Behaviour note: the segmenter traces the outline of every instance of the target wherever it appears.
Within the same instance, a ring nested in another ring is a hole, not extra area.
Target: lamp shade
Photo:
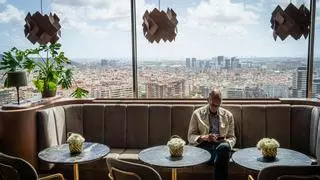
[[[8,82],[8,87],[16,87],[25,86],[27,85],[27,81],[26,72],[22,71],[17,71],[19,72],[8,72],[7,76]]]

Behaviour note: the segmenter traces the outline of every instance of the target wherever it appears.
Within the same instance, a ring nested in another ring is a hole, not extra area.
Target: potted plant
[[[167,143],[167,147],[168,146],[171,157],[182,157],[183,155],[184,150],[185,142],[181,137],[177,135],[173,135]]]
[[[261,150],[263,158],[267,160],[274,160],[277,154],[277,148],[281,147],[280,146],[279,142],[275,139],[271,138],[262,138],[257,144],[258,151],[259,150]]]
[[[32,60],[28,58],[28,53],[19,49],[15,47],[12,48],[12,49],[6,52],[4,52],[4,54],[0,62],[0,70],[1,70],[5,71],[2,77],[3,78],[5,77],[4,83],[4,87],[16,87],[17,91],[17,104],[20,104],[19,91],[19,87],[28,85],[27,84],[27,78],[26,74],[25,69],[31,65]]]
[[[73,76],[71,68],[67,68],[67,65],[72,62],[65,56],[63,51],[61,51],[61,43],[55,43],[48,45],[41,45],[37,48],[33,49],[28,49],[26,54],[32,54],[37,56],[39,58],[33,58],[32,65],[27,66],[36,73],[36,78],[32,81],[36,87],[41,93],[43,98],[48,97],[52,97],[56,95],[56,91],[59,85],[63,89],[67,89],[71,88],[72,84]],[[79,87],[77,87],[74,93],[70,94],[74,97],[79,98],[86,96],[89,92]],[[44,53],[45,57],[42,57]]]
[[[4,78],[5,76],[4,87],[9,87],[8,78],[9,76],[10,78],[11,74],[20,74],[17,76],[26,76],[25,68],[26,69],[32,69],[32,61],[29,57],[28,59],[28,53],[15,47],[12,48],[12,49],[8,51],[3,53],[3,56],[0,62],[0,70],[4,70],[5,71],[2,78]]]

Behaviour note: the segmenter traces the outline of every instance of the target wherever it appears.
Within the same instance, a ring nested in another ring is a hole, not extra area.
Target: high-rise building
[[[192,58],[192,62],[191,66],[192,68],[196,68],[196,58]]]
[[[227,69],[231,69],[231,63],[230,59],[225,59],[225,68]]]
[[[298,67],[294,73],[293,74],[292,95],[292,97],[295,98],[302,98],[306,97],[306,93],[307,77],[307,68],[305,67]]]
[[[190,58],[186,58],[186,67],[189,68],[190,68],[191,62],[190,63]]]
[[[133,96],[133,91],[132,86],[126,85],[118,85],[110,87],[110,97],[113,98],[132,98]]]
[[[201,61],[197,61],[199,62],[198,67],[198,71],[203,72],[206,64],[207,63],[203,60],[199,60]]]
[[[146,83],[146,97],[149,98],[181,98],[185,97],[185,89],[186,91],[185,84],[185,80],[183,79],[177,79],[179,80],[175,80],[168,82],[154,82]]]
[[[169,87],[172,87],[172,92],[171,96],[167,96],[170,97],[179,98],[183,98],[185,95],[185,80],[183,79],[178,79],[180,80],[176,80],[172,82],[170,82]]]
[[[107,66],[108,64],[108,60],[104,59],[101,59],[101,66]]]
[[[232,57],[231,60],[231,69],[241,68],[240,67],[239,59],[235,57]]]
[[[164,98],[164,96],[165,92],[164,92],[166,89],[166,85],[158,83],[152,82],[148,83],[146,83],[146,97],[149,98]]]
[[[117,60],[113,60],[101,59],[101,66],[113,66],[113,67],[117,65],[118,61]]]
[[[312,96],[313,98],[317,98],[320,94],[320,77],[317,77],[313,79],[312,88]]]
[[[220,66],[222,66],[224,62],[224,56],[218,56],[217,59],[219,67]]]

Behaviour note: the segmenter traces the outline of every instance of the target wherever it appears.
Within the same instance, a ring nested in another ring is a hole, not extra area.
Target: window
[[[295,40],[291,37],[287,37],[284,41],[273,39],[270,21],[272,12],[279,3],[284,10],[290,1],[275,0],[271,2],[262,0],[202,0],[196,1],[190,0],[178,1],[162,0],[160,6],[161,11],[171,7],[177,14],[178,24],[178,31],[175,41],[171,42],[150,43],[144,36],[142,30],[142,17],[146,9],[150,11],[158,7],[158,0],[136,0],[137,15],[136,17],[137,27],[138,98],[205,98],[213,87],[217,87],[221,89],[224,98],[236,99],[269,98],[295,98],[306,97],[307,71],[308,39]],[[89,90],[89,98],[133,98],[132,50],[131,33],[131,12],[129,0],[43,0],[43,13],[54,12],[58,14],[62,28],[62,36],[59,41],[66,56],[71,59],[74,72],[74,87],[68,90],[58,89],[58,95],[69,96],[76,86]],[[28,2],[12,0],[0,0],[0,55],[15,46],[21,49],[33,48],[38,46],[30,43],[24,36],[23,32],[24,18],[28,12],[33,13],[40,10],[40,2]],[[28,76],[28,86],[20,87],[21,99],[27,101],[40,99],[41,95],[32,83],[34,73]],[[316,38],[313,85],[313,97],[318,97],[320,91],[319,44]],[[4,79],[0,79],[0,105],[9,103],[16,100],[16,88],[3,88]],[[303,1],[291,1],[298,7],[304,3],[309,9],[309,2]],[[316,35],[319,35],[319,22],[317,22]],[[316,18],[320,16],[319,10]]]
[[[131,35],[130,5],[126,0],[108,1],[101,0],[95,1],[53,0],[49,7],[55,12],[60,15],[63,29],[63,36],[60,41],[65,48],[65,50],[75,62],[75,71],[76,83],[80,86],[90,91],[89,97],[96,98],[130,98],[133,96],[132,83]],[[66,93],[70,94],[71,92]]]
[[[315,31],[315,44],[314,55],[313,72],[312,91],[312,97],[320,99],[320,48],[320,44],[319,40],[320,32],[320,21],[319,23],[320,17],[320,10],[319,12],[320,5],[318,2],[316,11],[317,9],[316,19],[315,24],[316,22]]]
[[[131,31],[131,23],[130,4],[126,0],[108,1],[102,0],[98,1],[58,0],[43,0],[43,14],[53,12],[59,16],[62,27],[61,31],[62,35],[59,41],[62,45],[62,49],[67,57],[72,61],[71,65],[74,70],[74,87],[67,90],[58,89],[57,94],[66,97],[70,95],[76,86],[82,87],[90,92],[88,97],[97,98],[132,98],[133,94],[132,85]],[[28,12],[33,13],[40,10],[40,1],[25,2],[25,1],[0,1],[0,26],[1,30],[0,35],[0,53],[10,50],[14,46],[22,49],[31,48],[36,48],[38,44],[33,45],[25,38],[23,33],[24,19]],[[27,87],[21,87],[21,99],[28,100],[41,98],[40,94],[32,83],[33,76],[31,73]],[[16,95],[15,88],[4,88],[2,78],[0,91],[1,105],[16,100]]]
[[[168,7],[173,8],[177,14],[178,22],[178,33],[174,42],[149,43],[143,35],[142,28],[138,26],[138,43],[139,97],[146,98],[203,98],[207,96],[211,88],[216,87],[221,89],[224,98],[269,98],[292,97],[305,97],[306,73],[298,70],[307,66],[308,40],[303,38],[297,41],[290,37],[283,41],[278,38],[277,42],[273,40],[270,17],[278,2],[282,4],[282,8],[286,8],[289,2],[281,1],[271,3],[267,1],[245,1],[223,0],[208,0],[175,2],[177,1],[160,1],[163,11]],[[158,6],[150,3],[149,11]],[[138,20],[143,17],[140,13]],[[297,6],[302,5],[297,2]]]
[[[16,47],[23,50],[32,47],[32,44],[28,42],[27,38],[24,38],[23,29],[24,24],[23,24],[27,11],[35,11],[34,7],[27,5],[28,3],[24,5],[19,2],[4,1],[0,1],[0,40],[1,38],[0,45],[0,61],[2,58],[2,52],[9,51],[12,47]],[[4,72],[0,70],[0,105],[9,103],[16,100],[17,96],[16,93],[16,88],[12,87],[13,88],[4,88],[4,80],[3,76]],[[34,97],[34,88],[30,85],[31,86],[20,87],[20,99],[28,99]],[[29,77],[27,81],[32,81]]]

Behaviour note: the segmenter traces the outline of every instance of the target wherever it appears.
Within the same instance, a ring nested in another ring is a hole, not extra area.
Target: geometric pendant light
[[[177,16],[175,12],[171,9],[167,8],[167,12],[163,11],[160,11],[160,0],[159,1],[159,9],[155,8],[150,12],[146,10],[143,16],[143,31],[144,35],[148,41],[152,43],[155,41],[159,43],[161,39],[165,42],[167,41],[167,40],[171,42],[176,39],[175,38],[177,33],[177,27],[178,21],[176,17]]]
[[[28,40],[34,44],[37,42],[42,45],[49,43],[49,42],[53,44],[54,43],[58,41],[58,40],[61,36],[61,26],[59,22],[60,20],[56,14],[43,15],[38,11],[32,15],[31,15],[30,11],[27,15],[25,19],[26,24],[24,26],[24,33]],[[41,1],[41,13],[42,11],[42,0]]]
[[[311,18],[310,11],[303,5],[301,5],[299,9],[294,5],[291,3],[286,7],[285,11],[278,5],[274,11],[272,12],[272,16],[270,21],[271,23],[271,27],[273,30],[273,36],[275,41],[279,35],[281,40],[287,39],[286,38],[290,35],[296,40],[300,39],[302,35],[306,38],[308,37],[310,30]]]

